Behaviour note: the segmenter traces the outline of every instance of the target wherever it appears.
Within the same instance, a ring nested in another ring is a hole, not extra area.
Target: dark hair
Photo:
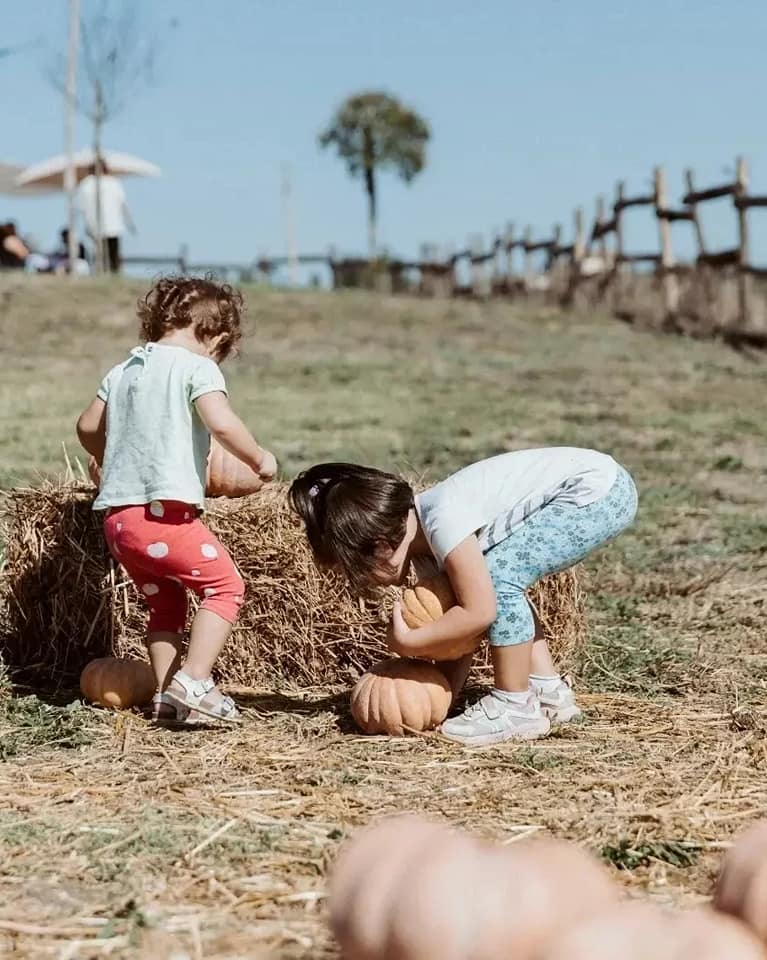
[[[241,338],[241,318],[244,311],[243,298],[239,291],[227,284],[217,282],[210,277],[198,278],[175,276],[166,276],[157,280],[144,298],[138,301],[138,316],[141,322],[141,336],[146,341],[157,341],[174,329],[183,329],[193,325],[195,334],[200,341],[223,334],[227,334],[219,349],[217,359],[223,360],[235,349]]]
[[[353,586],[358,589],[364,589],[375,581],[374,572],[377,562],[375,555],[376,547],[383,542],[395,550],[404,539],[409,510],[414,506],[413,490],[407,482],[395,475],[372,468],[348,463],[324,463],[313,466],[293,480],[289,493],[291,506],[304,522],[307,536],[316,561],[321,565],[341,568]]]

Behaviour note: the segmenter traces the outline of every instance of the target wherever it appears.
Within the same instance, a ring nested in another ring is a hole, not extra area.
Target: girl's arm
[[[203,394],[194,402],[199,415],[208,430],[225,449],[247,465],[265,481],[273,479],[277,469],[276,460],[270,452],[261,448],[243,422],[233,411],[225,394],[219,391]]]
[[[476,536],[471,535],[459,544],[446,558],[445,569],[456,597],[457,604],[436,621],[425,626],[411,630],[404,621],[399,603],[395,604],[392,627],[392,649],[404,656],[430,657],[438,655],[439,649],[447,643],[473,638],[484,633],[496,619],[496,597],[494,587]]]
[[[97,396],[82,413],[78,419],[76,427],[78,438],[83,448],[94,457],[100,466],[103,462],[106,443],[106,403]]]

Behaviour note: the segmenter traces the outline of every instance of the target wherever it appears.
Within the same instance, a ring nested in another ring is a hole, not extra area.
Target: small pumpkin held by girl
[[[404,583],[412,564],[419,576],[444,570],[458,602],[437,620],[412,629],[405,621],[400,604],[395,605],[390,640],[391,649],[403,656],[433,656],[437,646],[451,647],[488,632],[494,672],[494,688],[458,716],[447,719],[439,729],[446,738],[468,745],[484,745],[515,738],[527,740],[547,735],[552,723],[568,722],[581,716],[570,687],[559,676],[526,597],[526,590],[544,576],[568,568],[625,530],[635,520],[638,493],[630,474],[611,457],[596,451],[563,446],[505,453],[468,466],[419,494],[402,478],[376,469],[347,463],[321,463],[300,474],[290,488],[291,505],[303,520],[316,563],[341,569],[355,589]],[[465,682],[473,656],[472,652],[444,666],[455,690]]]

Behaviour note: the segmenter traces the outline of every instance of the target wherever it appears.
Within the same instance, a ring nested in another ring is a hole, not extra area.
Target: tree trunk
[[[376,194],[375,167],[376,160],[375,143],[372,132],[369,128],[365,128],[363,132],[364,141],[363,146],[363,154],[365,185],[366,192],[368,199],[368,236],[369,256],[371,260],[375,259],[377,251],[376,236],[377,199]]]
[[[97,81],[95,90],[96,102],[93,124],[93,144],[95,171],[96,235],[94,239],[95,249],[95,271],[98,275],[105,271],[104,244],[102,222],[101,197],[101,177],[102,173],[101,150],[101,137],[104,118],[101,85]]]
[[[365,184],[368,201],[368,236],[369,256],[371,260],[375,259],[377,250],[376,231],[376,219],[377,215],[375,171],[375,167],[371,166],[365,168]]]

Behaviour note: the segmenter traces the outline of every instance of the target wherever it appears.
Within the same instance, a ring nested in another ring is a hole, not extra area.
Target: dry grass
[[[716,345],[642,335],[604,318],[514,311],[506,307],[252,293],[249,300],[259,324],[259,355],[241,360],[230,376],[233,398],[279,452],[289,474],[312,460],[347,456],[434,477],[468,460],[513,446],[564,442],[610,450],[637,476],[641,500],[638,526],[587,562],[585,584],[590,630],[576,674],[588,721],[530,746],[507,745],[470,752],[433,738],[361,739],[351,731],[343,689],[240,693],[248,715],[241,729],[179,735],[150,729],[139,719],[56,703],[19,688],[0,710],[0,950],[26,957],[146,959],[162,956],[231,960],[247,957],[320,958],[333,956],[324,923],[324,874],[344,834],[388,811],[424,811],[503,842],[536,831],[582,842],[612,863],[627,892],[685,905],[707,898],[722,851],[737,830],[767,813],[767,651],[764,640],[767,438],[763,409],[767,369]],[[114,362],[133,338],[127,307],[136,290],[84,285],[70,298],[67,287],[12,281],[4,315],[8,361],[0,387],[0,442],[6,478],[27,482],[36,470],[57,471],[63,439],[106,363]]]

